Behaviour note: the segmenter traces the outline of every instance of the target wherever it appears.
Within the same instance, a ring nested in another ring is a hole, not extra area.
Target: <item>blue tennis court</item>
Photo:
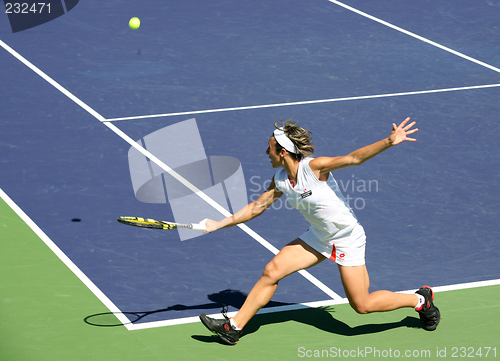
[[[241,164],[247,200],[252,200],[265,189],[274,172],[265,153],[274,120],[291,119],[312,131],[317,156],[343,155],[387,136],[392,126],[409,116],[418,123],[417,142],[399,146],[358,167],[339,171],[334,175],[367,233],[367,263],[373,289],[414,290],[422,285],[443,286],[500,279],[497,220],[500,213],[498,123],[500,87],[500,31],[497,25],[500,14],[500,3],[493,1],[472,2],[463,0],[421,1],[263,1],[120,1],[106,2],[89,0],[79,4],[64,16],[32,29],[12,34],[7,17],[0,14],[0,77],[3,86],[0,101],[1,188],[95,286],[112,312],[152,312],[137,322],[145,327],[190,322],[200,313],[218,313],[224,303],[236,311],[274,253],[309,227],[299,213],[279,201],[261,217],[248,222],[249,231],[237,227],[182,241],[178,231],[145,230],[117,224],[117,216],[128,215],[170,220],[176,217],[170,203],[145,203],[137,199],[132,182],[129,154],[133,142],[147,152],[143,139],[155,132],[188,121],[195,126],[206,157],[231,157]],[[267,311],[338,302],[345,297],[335,264],[327,260],[304,275],[296,273],[282,281]],[[152,154],[174,162],[185,155],[174,148],[191,144],[166,132],[162,141],[174,147],[166,154]],[[142,26],[134,32],[126,25],[131,16],[140,17]]]

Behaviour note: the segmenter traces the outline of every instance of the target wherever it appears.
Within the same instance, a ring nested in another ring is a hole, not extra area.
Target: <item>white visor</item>
[[[274,132],[274,136],[278,144],[289,152],[292,153],[297,154],[299,153],[296,147],[293,143],[286,135],[282,129],[276,129]]]

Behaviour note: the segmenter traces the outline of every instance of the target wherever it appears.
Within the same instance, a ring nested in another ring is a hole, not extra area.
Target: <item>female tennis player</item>
[[[440,312],[433,303],[434,295],[430,287],[424,286],[414,294],[402,294],[383,290],[369,293],[369,278],[365,263],[365,232],[338,188],[332,189],[326,181],[333,177],[330,172],[340,169],[359,165],[388,149],[405,141],[416,141],[408,136],[418,131],[414,122],[407,124],[411,118],[407,118],[398,126],[393,123],[393,129],[387,138],[359,149],[346,156],[312,158],[314,149],[310,133],[292,121],[281,122],[281,127],[274,123],[276,129],[270,138],[267,150],[273,168],[280,168],[275,174],[269,187],[258,199],[231,216],[219,221],[207,220],[205,233],[246,222],[260,215],[284,194],[291,205],[300,211],[310,224],[310,229],[285,246],[266,266],[261,277],[251,290],[240,310],[233,318],[223,320],[213,319],[203,314],[199,315],[202,323],[211,331],[219,335],[224,342],[233,345],[238,342],[242,330],[253,316],[270,301],[281,279],[297,271],[311,267],[327,259],[337,263],[345,293],[353,309],[360,314],[388,311],[406,307],[415,307],[426,330],[435,330],[440,320]]]

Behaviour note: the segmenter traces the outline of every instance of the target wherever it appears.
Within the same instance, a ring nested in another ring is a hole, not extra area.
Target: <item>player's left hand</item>
[[[396,145],[404,141],[416,141],[416,138],[409,138],[408,135],[412,134],[418,131],[418,128],[410,129],[417,123],[414,121],[406,126],[410,119],[408,116],[398,127],[394,122],[393,125],[393,129],[389,135],[388,139],[392,145]]]

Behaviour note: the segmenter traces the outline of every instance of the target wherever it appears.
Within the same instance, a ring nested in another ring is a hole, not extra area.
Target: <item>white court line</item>
[[[102,122],[107,120],[95,111],[90,107],[59,84],[23,57],[17,52],[0,39],[0,45],[13,56],[37,74],[46,81],[81,107],[93,116]]]
[[[500,87],[500,84],[486,84],[488,85],[483,85],[460,87],[439,89],[419,91],[413,91],[405,92],[370,95],[315,100],[280,103],[238,107],[211,109],[204,110],[169,113],[148,115],[127,117],[105,119],[106,122],[113,122],[131,120],[137,120],[154,118],[189,115],[203,114],[223,112],[270,108],[277,107],[318,104],[325,103],[348,101],[383,98],[427,94],[482,89]]]
[[[393,29],[417,39],[462,58],[475,63],[482,66],[494,71],[500,73],[500,69],[489,64],[483,62],[459,52],[435,42],[399,27],[373,16],[345,4],[339,1],[335,0],[327,0],[357,14],[379,23]]]
[[[161,168],[188,188],[225,216],[232,216],[224,208],[188,181],[173,170],[119,129],[115,125],[105,121],[105,118],[98,113],[63,87],[2,41],[0,39],[0,46],[4,47],[8,52],[61,92],[96,118],[102,122],[110,129],[132,146],[155,163]],[[308,272],[304,270],[298,272],[333,299],[342,299],[340,296]],[[279,251],[267,241],[261,237],[247,226],[242,224],[237,226],[276,255]],[[95,294],[99,298],[100,294]]]
[[[257,314],[262,314],[279,312],[297,310],[309,308],[314,308],[331,306],[343,304],[348,304],[348,298],[341,298],[343,299],[318,301],[313,302],[266,308],[261,309]],[[434,293],[467,289],[491,286],[500,285],[500,279],[493,280],[481,281],[474,282],[451,285],[432,287]],[[184,318],[173,320],[146,322],[130,325],[130,330],[136,330],[174,325],[174,321],[178,324],[194,323],[199,321],[198,317],[188,317]],[[207,316],[218,319],[222,318],[221,312]],[[397,293],[413,294],[417,289],[412,289],[414,290],[401,291]],[[237,312],[227,312],[228,317],[233,317]]]
[[[110,311],[114,313],[119,320],[125,325],[131,322],[106,295],[81,271],[64,253],[38,226],[0,187],[0,196],[5,202],[35,233],[52,251],[82,282]]]

